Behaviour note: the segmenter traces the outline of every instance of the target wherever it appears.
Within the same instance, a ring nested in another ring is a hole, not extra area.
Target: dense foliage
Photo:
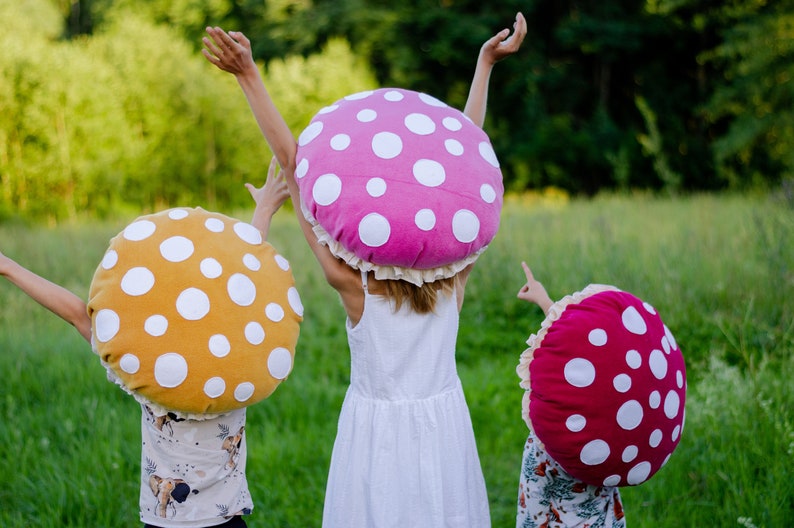
[[[247,199],[241,181],[260,178],[267,152],[234,81],[205,62],[199,53],[204,26],[210,24],[244,31],[252,40],[256,57],[265,67],[275,100],[297,134],[320,107],[349,92],[378,85],[393,85],[425,91],[462,108],[480,44],[500,28],[509,26],[517,10],[525,14],[530,30],[519,56],[508,59],[494,70],[486,127],[501,159],[508,189],[554,186],[588,195],[603,189],[649,188],[670,191],[775,185],[794,177],[794,79],[794,0],[507,0],[497,3],[468,0],[267,0],[177,0],[0,0],[0,16],[9,22],[0,38],[4,51],[0,69],[0,216],[68,218],[85,211],[102,216],[122,208],[152,208],[175,203],[240,206]]]

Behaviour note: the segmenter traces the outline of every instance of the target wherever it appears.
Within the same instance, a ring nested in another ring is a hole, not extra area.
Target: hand
[[[522,267],[524,271],[526,279],[526,284],[518,291],[517,298],[537,304],[547,314],[549,307],[553,304],[544,287],[540,282],[535,279],[530,269],[526,263],[522,261]]]
[[[236,76],[256,67],[252,56],[250,40],[241,32],[226,32],[218,27],[207,27],[206,31],[209,37],[203,37],[202,41],[205,47],[201,50],[206,59],[220,69]]]
[[[256,205],[253,217],[252,224],[263,232],[266,238],[269,230],[270,220],[275,213],[283,204],[289,196],[289,192],[286,180],[283,172],[277,170],[278,166],[276,158],[274,156],[270,162],[266,181],[263,186],[258,188],[250,183],[245,184]]]
[[[481,58],[491,64],[493,64],[518,51],[526,35],[527,31],[526,21],[523,15],[519,12],[516,17],[513,27],[513,34],[510,36],[510,30],[506,28],[501,31],[484,43],[480,51]]]

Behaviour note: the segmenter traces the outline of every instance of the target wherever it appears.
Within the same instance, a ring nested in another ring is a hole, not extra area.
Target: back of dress
[[[440,295],[434,313],[421,315],[404,306],[396,313],[386,297],[365,293],[365,303],[362,317],[355,327],[348,326],[348,337],[351,353],[351,383],[341,410],[326,492],[323,521],[323,528],[446,527],[484,528],[490,526],[488,501],[469,412],[455,366],[455,348],[458,326],[456,295]]]

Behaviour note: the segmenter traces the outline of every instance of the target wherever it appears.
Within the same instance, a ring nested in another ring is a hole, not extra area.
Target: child
[[[539,331],[528,339],[529,347],[522,355],[517,371],[527,392],[524,399],[523,414],[530,430],[524,450],[519,487],[517,528],[602,526],[617,528],[626,525],[618,486],[641,484],[666,463],[678,443],[683,425],[683,403],[685,391],[685,374],[683,358],[673,337],[652,306],[612,286],[594,285],[554,303],[526,264],[521,262],[527,280],[517,294],[518,298],[538,305],[546,316]]]
[[[183,418],[172,412],[162,413],[154,406],[142,402],[142,439],[140,509],[141,520],[147,526],[181,526],[204,527],[213,526],[246,527],[243,515],[251,512],[253,506],[245,476],[245,427],[246,407],[202,419]],[[95,345],[102,335],[96,333],[85,302],[68,290],[37,275],[0,252],[0,274],[14,284],[40,304],[74,326],[86,341]],[[266,237],[272,216],[288,196],[285,180],[276,176],[275,164],[271,163],[266,184],[260,188],[246,184],[257,205],[252,222]],[[223,430],[229,434],[220,435]]]
[[[464,526],[472,528],[490,526],[489,506],[468,409],[456,370],[455,357],[458,318],[472,262],[452,276],[418,285],[404,280],[377,279],[377,269],[362,272],[335,255],[317,236],[301,210],[302,198],[295,176],[297,144],[270,98],[251,56],[249,39],[237,31],[228,34],[218,28],[207,28],[204,54],[213,65],[235,75],[270,146],[284,171],[302,230],[329,283],[338,293],[347,315],[346,326],[351,355],[351,382],[341,411],[327,485],[323,518],[323,527]],[[505,29],[482,45],[465,113],[480,127],[484,119],[488,80],[493,64],[518,49],[526,31],[525,19],[518,13],[512,37]],[[372,190],[379,195],[382,187]]]

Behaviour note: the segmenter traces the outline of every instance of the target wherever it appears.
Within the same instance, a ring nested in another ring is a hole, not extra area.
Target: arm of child
[[[268,170],[266,181],[263,186],[258,188],[249,182],[245,184],[255,203],[255,208],[252,219],[251,224],[260,230],[263,234],[265,239],[268,239],[271,220],[273,216],[289,196],[289,191],[283,173],[276,173],[277,161],[275,155],[271,160]]]
[[[0,274],[23,291],[38,303],[74,326],[84,339],[90,343],[91,339],[91,320],[87,312],[85,302],[68,290],[32,272],[0,252]]]
[[[520,12],[518,12],[513,27],[513,34],[510,36],[510,30],[505,28],[483,44],[480,50],[464,113],[479,127],[483,126],[486,112],[488,91],[490,75],[495,63],[518,51],[527,32],[526,20]]]
[[[526,278],[526,284],[518,291],[517,298],[537,304],[543,310],[544,314],[548,314],[548,311],[553,303],[542,284],[534,278],[530,269],[526,263],[521,262]]]

